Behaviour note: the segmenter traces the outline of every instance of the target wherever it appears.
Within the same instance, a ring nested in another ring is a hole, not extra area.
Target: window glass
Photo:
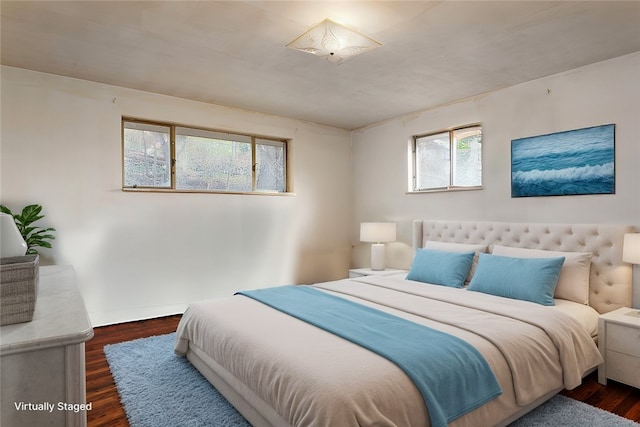
[[[412,154],[411,158],[413,171],[410,184],[410,191],[448,190],[464,188],[478,187],[482,186],[482,126],[468,126],[451,130],[429,134],[416,136],[413,139]]]
[[[481,153],[482,131],[481,127],[472,127],[453,131],[454,140],[453,141],[453,155],[455,159],[453,174],[453,185],[466,187],[482,185],[482,164]]]
[[[285,146],[283,142],[258,139],[256,143],[256,189],[259,191],[271,191],[282,192],[286,191],[286,171]]]
[[[127,122],[124,127],[124,187],[155,187],[166,188],[170,187],[170,174],[171,170],[170,163],[170,129],[166,126]]]
[[[188,190],[209,190],[241,192],[252,192],[251,147],[250,137],[248,142],[242,142],[237,140],[247,138],[234,138],[230,135],[213,132],[186,132],[184,128],[176,128],[176,188]]]
[[[133,119],[123,119],[123,188],[154,188],[187,191],[204,191],[245,193],[256,192],[287,192],[286,154],[287,142],[283,140],[173,125],[140,121]]]
[[[416,139],[416,185],[417,189],[423,189],[444,188],[448,187],[450,178],[450,145],[448,132],[427,136]]]

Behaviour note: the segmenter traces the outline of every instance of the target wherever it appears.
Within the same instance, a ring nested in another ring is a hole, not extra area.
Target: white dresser
[[[84,343],[94,335],[82,297],[77,285],[73,266],[40,266],[39,290],[33,320],[29,322],[9,325],[0,327],[0,382],[1,388],[0,425],[15,427],[28,426],[86,426],[86,412],[91,406],[86,402],[85,354]]]
[[[638,309],[621,308],[600,316],[599,321],[599,330],[598,345],[605,362],[598,368],[598,379],[601,384],[606,384],[608,378],[636,387],[640,388],[640,318]]]

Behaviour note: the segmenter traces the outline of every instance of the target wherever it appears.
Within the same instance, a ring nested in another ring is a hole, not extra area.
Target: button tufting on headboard
[[[625,306],[631,306],[632,274],[632,265],[622,262],[622,245],[624,233],[635,232],[634,226],[610,224],[552,224],[530,223],[480,222],[415,220],[413,226],[413,248],[422,247],[426,240],[431,240],[460,243],[486,244],[491,250],[494,244],[517,247],[570,252],[589,252],[593,254],[590,279],[590,297],[589,304],[599,312],[604,313]]]

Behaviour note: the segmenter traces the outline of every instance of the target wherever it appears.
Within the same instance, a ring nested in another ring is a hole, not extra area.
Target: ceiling
[[[640,51],[640,1],[318,1],[1,1],[1,63],[11,66],[310,121],[348,129],[355,128],[630,53]],[[381,47],[337,65],[312,55],[286,48],[286,44],[326,17],[352,27],[382,43]]]

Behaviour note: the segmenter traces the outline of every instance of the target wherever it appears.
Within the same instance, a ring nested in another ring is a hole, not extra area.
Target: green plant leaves
[[[21,213],[15,215],[6,205],[0,205],[0,211],[7,214],[12,215],[19,231],[27,244],[27,249],[26,254],[36,254],[39,252],[34,248],[38,247],[51,248],[51,243],[47,240],[52,240],[56,238],[51,232],[57,231],[53,228],[43,228],[31,224],[45,217],[41,214],[42,210],[42,206],[35,204],[24,206]]]

